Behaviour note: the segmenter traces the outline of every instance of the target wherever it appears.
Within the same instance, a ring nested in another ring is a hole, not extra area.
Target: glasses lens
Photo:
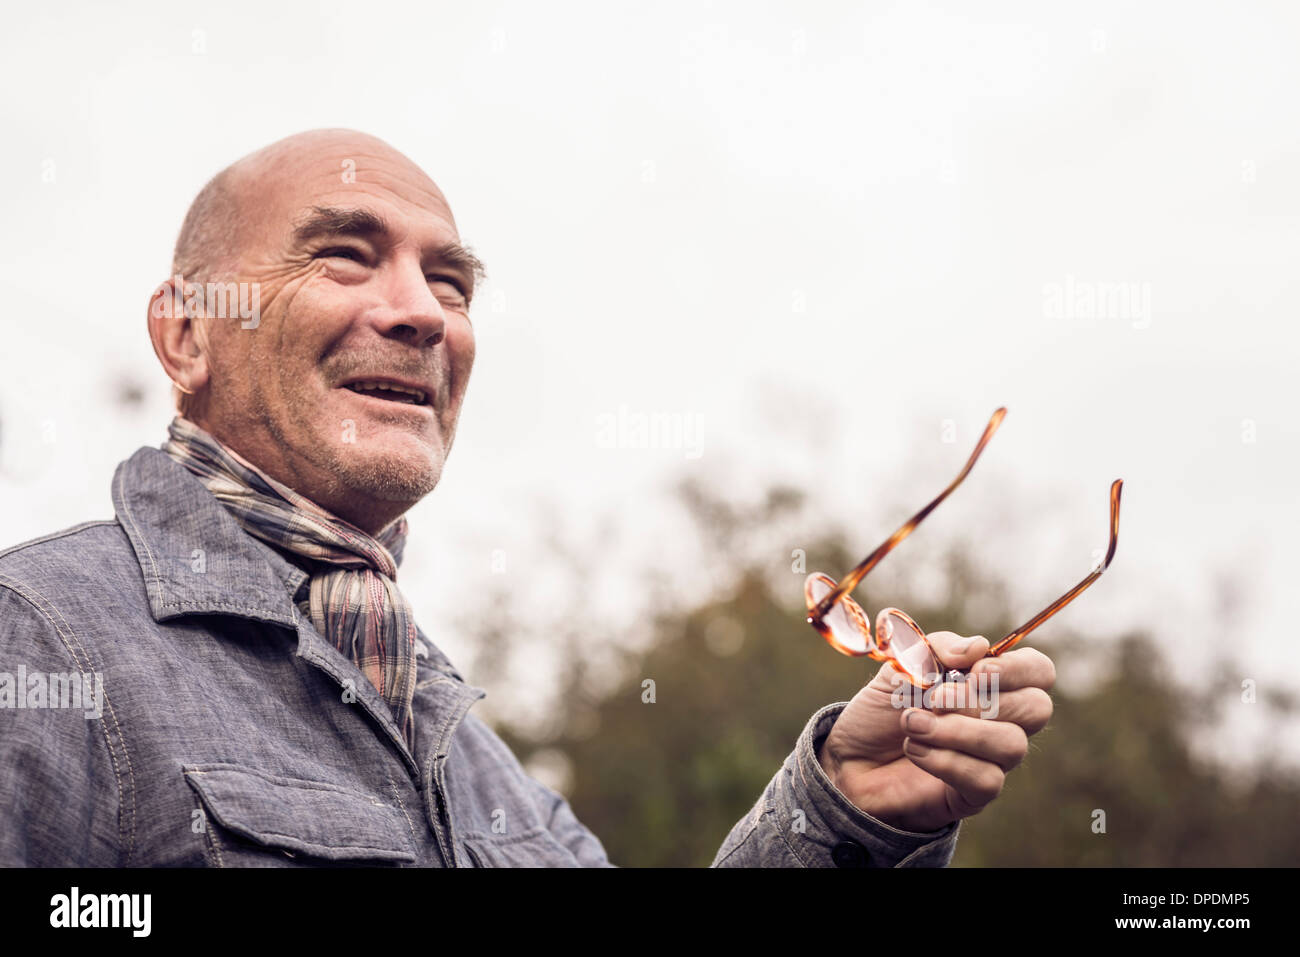
[[[892,656],[903,672],[915,684],[924,687],[937,681],[938,665],[921,630],[909,616],[893,607],[880,611],[876,621],[876,636],[880,649]]]
[[[850,656],[863,656],[869,654],[873,646],[867,616],[861,607],[850,597],[846,595],[840,598],[822,618],[819,622],[814,622],[814,626],[837,651]],[[821,573],[814,573],[805,580],[805,596],[807,608],[811,612],[837,585],[835,580]]]

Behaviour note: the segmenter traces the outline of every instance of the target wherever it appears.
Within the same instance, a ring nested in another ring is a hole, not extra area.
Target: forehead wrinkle
[[[246,197],[256,209],[258,192],[271,202],[262,207],[263,215],[275,215],[274,207],[296,195],[299,213],[287,215],[289,240],[300,246],[329,232],[385,241],[390,247],[401,245],[411,229],[430,228],[438,239],[420,245],[421,259],[461,273],[468,296],[487,275],[483,262],[460,240],[459,231],[446,196],[423,168],[383,141],[365,134],[354,135],[347,131],[319,131],[281,141],[238,164]],[[339,187],[340,170],[348,159],[355,179],[347,186]],[[398,219],[390,218],[395,207]]]
[[[321,193],[339,194],[339,172],[342,162],[350,160],[355,164],[351,172],[355,178],[346,191],[352,193],[373,193],[376,198],[401,205],[409,205],[445,216],[454,229],[455,220],[446,196],[424,170],[401,153],[333,151],[327,158],[298,156],[294,158],[307,166],[293,170],[281,169],[280,174],[288,173],[290,181],[300,188],[309,183]]]
[[[239,162],[242,199],[263,216],[277,216],[276,206],[285,211],[279,215],[290,221],[291,232],[309,223],[319,209],[363,210],[384,219],[374,208],[367,209],[366,200],[377,202],[382,209],[394,206],[409,220],[429,218],[444,220],[453,237],[459,238],[455,219],[445,196],[427,174],[404,155],[388,149],[385,144],[354,150],[333,146],[330,150],[308,149],[300,142],[292,148],[282,143],[268,153]],[[340,161],[353,159],[355,180],[348,186],[339,187]],[[400,224],[385,220],[386,232],[396,242],[399,238],[395,231]],[[281,204],[286,203],[301,210],[296,216]],[[337,226],[347,226],[340,215]],[[371,233],[381,232],[371,225]]]

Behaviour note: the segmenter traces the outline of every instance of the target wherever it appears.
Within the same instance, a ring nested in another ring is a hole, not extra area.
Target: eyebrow
[[[315,206],[295,224],[292,235],[296,244],[304,244],[323,237],[336,236],[352,236],[369,239],[391,236],[390,226],[381,215],[363,208],[347,208]],[[450,268],[462,274],[467,287],[464,291],[467,300],[472,298],[476,284],[486,276],[485,265],[469,247],[455,241],[450,241],[433,249],[433,256]]]

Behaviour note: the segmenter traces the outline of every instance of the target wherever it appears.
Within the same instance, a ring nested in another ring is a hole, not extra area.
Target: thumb
[[[982,636],[961,636],[951,632],[935,632],[927,635],[927,639],[943,667],[967,670],[990,650],[990,643]]]

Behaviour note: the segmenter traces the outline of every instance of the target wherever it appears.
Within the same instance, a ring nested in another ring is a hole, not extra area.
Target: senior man
[[[0,671],[25,678],[0,685],[0,865],[197,866],[372,864],[445,866],[608,865],[604,849],[561,796],[529,777],[502,741],[468,710],[481,696],[419,629],[396,581],[410,507],[435,488],[452,443],[476,348],[469,307],[483,267],[461,240],[447,200],[422,169],[381,141],[353,131],[322,130],[289,137],[241,160],[214,177],[193,202],[177,243],[172,273],[148,304],[148,328],[157,357],[179,392],[179,413],[162,448],[142,448],[118,467],[111,486],[116,518],[79,525],[0,554]],[[852,701],[818,709],[753,808],[724,838],[714,864],[728,866],[942,866],[951,859],[960,821],[991,802],[1051,712],[1052,662],[1031,648],[1001,657],[998,718],[982,720],[975,708],[897,709],[890,700],[892,668],[885,667]],[[214,315],[211,301],[180,309],[186,282],[245,283],[256,314]],[[986,640],[941,633],[929,637],[949,667],[969,668],[989,649]],[[87,691],[82,710],[67,709],[69,688]]]

